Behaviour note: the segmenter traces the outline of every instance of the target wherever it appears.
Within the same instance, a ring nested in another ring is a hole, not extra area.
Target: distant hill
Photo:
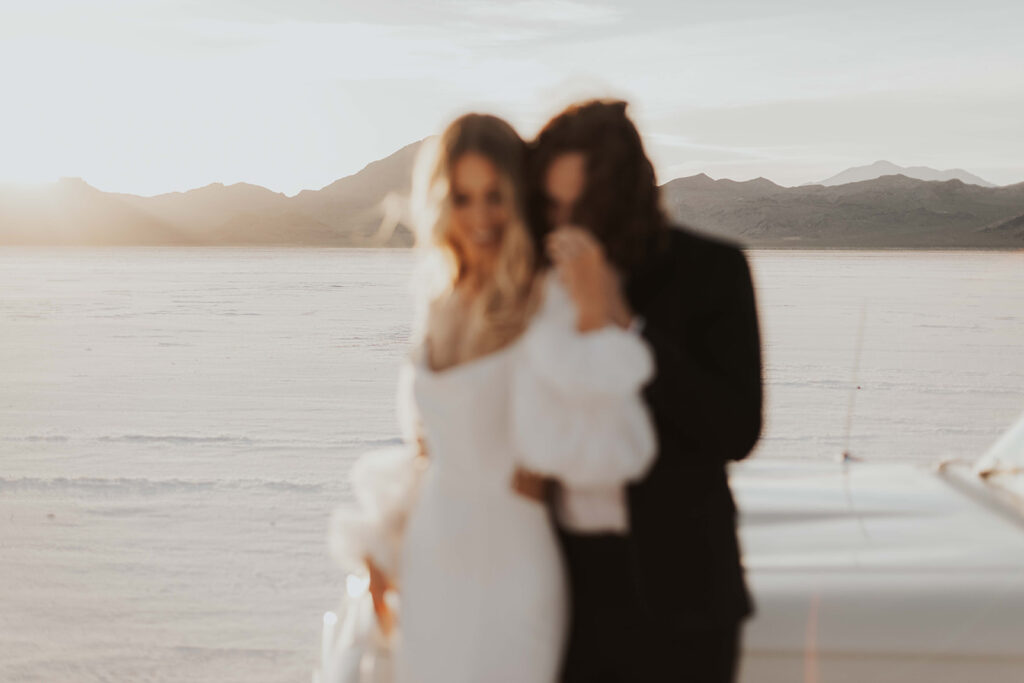
[[[185,192],[176,192],[147,197],[125,194],[114,195],[119,199],[168,223],[178,226],[199,242],[219,239],[222,226],[241,213],[253,215],[263,215],[283,210],[288,203],[287,196],[260,186],[243,183],[226,186],[221,183],[215,183]]]
[[[132,244],[144,245],[195,244],[195,240],[187,229],[158,217],[135,206],[118,195],[105,193],[89,185],[79,178],[63,178],[56,182],[39,188],[27,189],[0,186],[0,244],[11,245],[45,244],[52,245],[109,245]]]
[[[998,235],[1002,238],[1019,240],[1024,243],[1024,214],[1006,221],[999,222],[983,229],[983,232],[994,235]]]
[[[409,246],[414,241],[410,229],[400,222],[397,226],[385,226],[385,205],[389,196],[409,195],[412,164],[422,140],[402,148],[386,158],[372,163],[357,173],[337,180],[320,190],[305,190],[292,198],[253,184],[239,183],[227,186],[216,183],[192,190],[145,197],[128,194],[102,192],[79,179],[67,179],[33,190],[0,186],[0,244],[81,245],[221,245],[362,246]],[[381,235],[381,228],[394,227]]]
[[[408,197],[411,188],[412,170],[416,156],[422,144],[422,140],[402,148],[386,158],[371,163],[356,174],[339,179],[317,191],[302,191],[289,201],[296,211],[312,217],[326,225],[344,225],[349,238],[358,243],[376,243],[383,239],[387,244],[409,246],[413,241],[413,235],[408,227],[400,223],[392,235],[378,235],[385,217],[383,208],[389,197]]]
[[[995,185],[962,169],[938,170],[926,167],[902,167],[888,161],[880,160],[870,165],[850,168],[815,184],[831,186],[870,180],[889,175],[902,175],[919,180],[934,181],[960,180],[964,183],[978,185],[984,187],[995,187]]]
[[[66,179],[31,192],[0,186],[0,244],[279,245],[304,246],[408,246],[413,242],[410,230],[399,220],[397,226],[385,225],[385,205],[399,207],[410,188],[412,164],[422,140],[320,189],[303,191],[292,198],[245,182],[227,186],[217,183],[192,190],[148,197],[100,192],[80,179]],[[741,182],[699,175],[672,180],[661,187],[663,203],[672,218],[700,231],[732,239],[751,247],[864,248],[1024,248],[1024,183],[1003,187],[987,187],[959,180],[921,180],[898,174],[836,185],[780,186],[764,178]]]
[[[1005,187],[987,188],[952,180],[943,182],[918,180],[899,175],[830,187],[819,185],[785,188],[761,179],[745,182],[712,180],[703,174],[671,181],[662,187],[663,204],[674,219],[708,233],[730,238],[752,247],[881,248],[1024,248],[1024,236],[1010,227],[998,227],[1024,213],[1024,183]]]

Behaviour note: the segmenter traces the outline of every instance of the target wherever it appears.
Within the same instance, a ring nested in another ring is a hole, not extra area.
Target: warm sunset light
[[[0,0],[0,681],[198,683],[1022,683],[1024,664],[1024,0]]]

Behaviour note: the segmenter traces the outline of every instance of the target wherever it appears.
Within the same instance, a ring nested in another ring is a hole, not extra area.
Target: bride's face
[[[503,197],[499,173],[493,163],[485,157],[476,153],[467,153],[460,157],[453,166],[451,181],[452,219],[452,235],[469,269],[485,266],[493,261],[499,250],[509,218],[508,201]]]

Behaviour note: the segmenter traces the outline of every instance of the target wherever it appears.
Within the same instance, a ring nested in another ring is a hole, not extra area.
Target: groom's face
[[[571,223],[576,205],[585,188],[585,155],[580,152],[567,152],[554,158],[546,170],[544,181],[544,190],[547,197],[547,219],[552,228]]]

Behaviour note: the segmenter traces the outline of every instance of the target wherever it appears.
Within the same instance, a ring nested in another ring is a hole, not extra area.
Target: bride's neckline
[[[428,340],[424,339],[414,350],[414,359],[419,368],[427,374],[436,378],[446,378],[464,371],[487,364],[511,352],[520,342],[522,335],[499,349],[460,363],[436,370],[430,365]]]
[[[435,378],[445,378],[479,366],[483,366],[506,355],[521,343],[526,334],[525,328],[511,341],[504,346],[498,349],[472,359],[439,369],[434,369],[430,363],[429,341],[425,336],[414,348],[412,352],[414,364],[425,373]],[[557,284],[556,279],[545,274],[541,276],[540,283],[545,293],[544,300],[548,298],[547,291]],[[461,296],[460,290],[455,290],[453,294]]]

